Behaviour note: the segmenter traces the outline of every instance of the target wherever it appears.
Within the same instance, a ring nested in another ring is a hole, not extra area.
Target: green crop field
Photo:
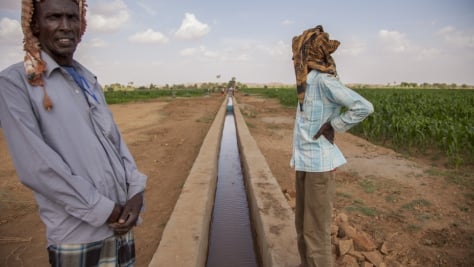
[[[446,157],[451,165],[455,167],[470,165],[474,165],[474,90],[436,89],[357,89],[356,91],[373,103],[375,112],[360,124],[349,131],[355,134],[365,138],[372,142],[385,145],[402,152],[430,154],[434,157]],[[296,89],[273,89],[249,89],[241,90],[245,93],[258,94],[268,97],[278,98],[283,105],[297,107]]]
[[[181,97],[186,97],[201,96],[207,93],[209,91],[206,89],[187,89],[171,90],[145,90],[123,91],[113,91],[104,93],[108,104],[126,103],[127,102],[144,100],[157,98],[164,97],[174,97],[172,96]]]

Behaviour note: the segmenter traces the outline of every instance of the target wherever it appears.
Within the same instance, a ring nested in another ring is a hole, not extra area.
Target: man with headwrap
[[[85,15],[86,9],[85,0],[22,0],[22,26],[24,34],[24,48],[26,53],[24,62],[12,65],[0,73],[0,122],[20,181],[34,192],[39,209],[40,216],[46,227],[49,261],[52,266],[133,266],[135,262],[135,248],[132,228],[140,222],[145,186],[147,177],[138,171],[135,163],[106,104],[104,95],[95,75],[72,58],[86,27]]]
[[[372,104],[355,92],[343,85],[336,75],[336,64],[331,55],[339,45],[338,41],[329,39],[329,36],[320,25],[306,31],[302,35],[293,38],[293,47],[295,70],[298,88],[298,105],[295,122],[293,144],[293,152],[290,164],[296,170],[295,181],[296,197],[295,220],[298,248],[301,260],[301,266],[308,267],[332,267],[331,242],[331,224],[333,203],[335,192],[335,169],[347,162],[334,141],[335,131],[341,132],[346,131],[360,122],[373,112]],[[342,107],[347,109],[341,114]]]

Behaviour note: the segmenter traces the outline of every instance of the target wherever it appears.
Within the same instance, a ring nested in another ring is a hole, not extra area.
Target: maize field
[[[438,89],[357,89],[356,91],[370,101],[374,106],[375,112],[349,132],[365,138],[373,143],[385,145],[401,152],[429,154],[435,157],[446,157],[449,164],[455,167],[473,165],[474,161],[474,90]],[[270,97],[278,98],[283,105],[297,107],[296,89],[273,89],[245,89],[244,93],[255,93]]]

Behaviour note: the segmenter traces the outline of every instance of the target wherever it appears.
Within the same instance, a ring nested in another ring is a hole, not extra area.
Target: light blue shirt
[[[303,111],[297,108],[294,131],[293,148],[293,153],[290,164],[296,171],[315,172],[325,172],[333,170],[347,162],[341,151],[336,144],[331,144],[322,134],[317,140],[313,140],[313,137],[324,123],[330,121],[335,131],[340,132],[346,131],[360,122],[374,111],[372,104],[354,91],[342,84],[339,79],[331,75],[314,70],[307,75],[307,85],[303,107]],[[348,109],[341,114],[341,107],[345,107]]]
[[[146,176],[138,171],[134,160],[123,139],[107,105],[101,88],[94,75],[76,61],[73,66],[84,80],[85,88],[93,92],[97,100],[89,94],[84,94],[68,72],[45,53],[41,54],[47,65],[47,70],[44,74],[45,88],[54,105],[52,111],[46,111],[43,105],[43,90],[39,87],[30,85],[27,80],[23,63],[14,64],[0,73],[0,122],[20,181],[33,191],[39,207],[40,217],[46,226],[48,245],[57,244],[72,244],[87,243],[102,240],[113,235],[113,231],[107,226],[106,221],[116,202],[123,205],[132,196],[145,190]]]

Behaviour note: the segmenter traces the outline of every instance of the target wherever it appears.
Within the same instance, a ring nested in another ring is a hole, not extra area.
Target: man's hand
[[[115,234],[122,235],[129,231],[135,226],[139,216],[143,203],[143,193],[138,193],[128,200],[123,208],[119,218],[116,222],[109,224],[110,227],[114,230]]]
[[[123,207],[119,206],[121,205],[115,204],[114,208],[108,218],[106,222],[107,223],[109,224],[114,223],[118,221],[122,212]]]
[[[318,132],[314,135],[313,140],[315,140],[319,138],[322,134],[331,144],[335,144],[334,143],[335,132],[330,122],[325,122],[321,127]]]

